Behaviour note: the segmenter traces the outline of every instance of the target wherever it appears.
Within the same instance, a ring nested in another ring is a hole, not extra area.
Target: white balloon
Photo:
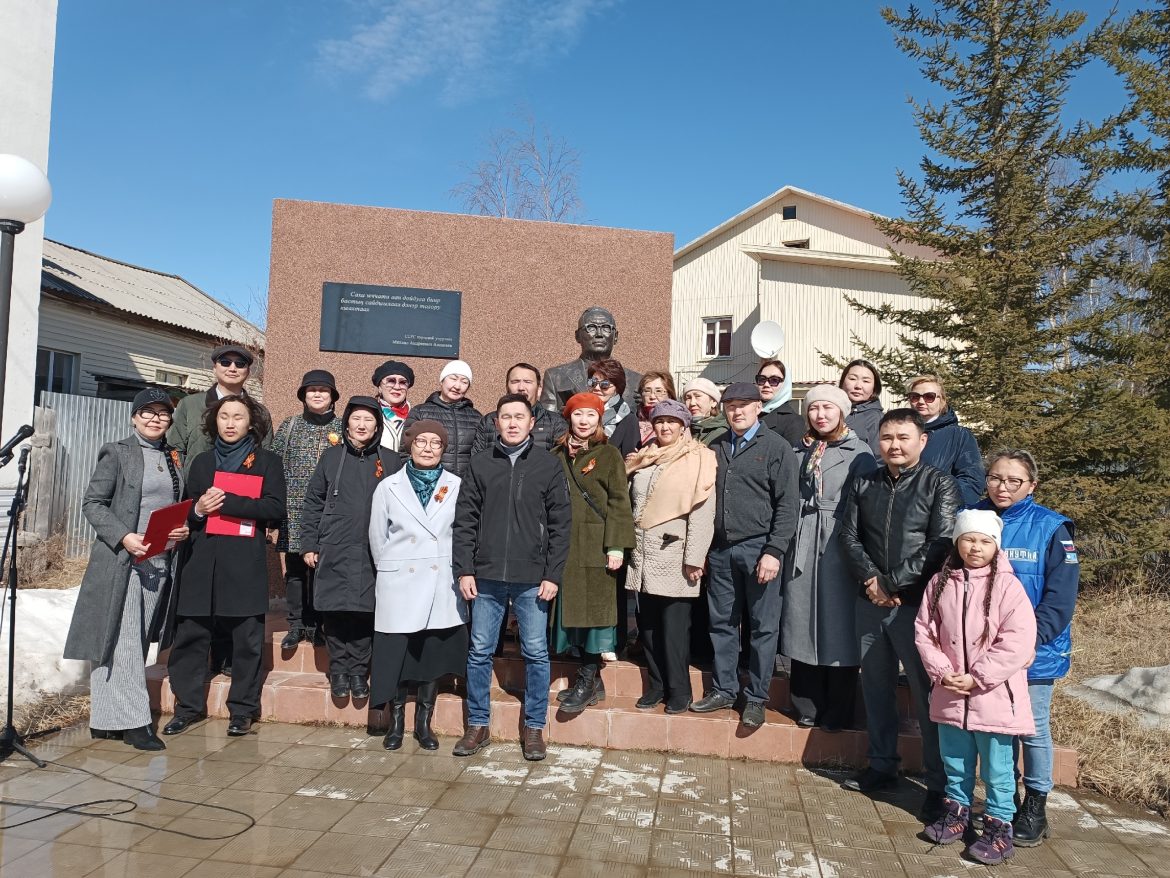
[[[783,349],[785,342],[785,334],[783,328],[777,323],[773,321],[763,321],[752,330],[750,340],[752,347],[756,354],[762,358],[773,358]]]

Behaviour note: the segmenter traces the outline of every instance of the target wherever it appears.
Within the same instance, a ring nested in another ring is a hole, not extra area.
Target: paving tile
[[[1149,849],[1137,848],[1134,852],[1151,870],[1153,873],[1161,878],[1170,878],[1170,856],[1162,851],[1157,851]]]
[[[62,844],[127,850],[156,832],[156,827],[109,821],[92,817],[52,842],[53,846]],[[135,819],[132,817],[119,819]]]
[[[434,806],[439,809],[501,815],[505,813],[510,802],[520,790],[516,787],[503,787],[495,785],[468,783],[452,783]]]
[[[56,843],[40,845],[24,855],[4,864],[4,872],[13,876],[30,876],[83,876],[118,855],[119,851],[114,848],[97,848],[86,845]]]
[[[434,756],[415,755],[405,757],[402,764],[395,773],[396,778],[413,777],[427,780],[448,782],[456,780],[467,765],[472,764],[467,760],[449,756],[438,757]],[[470,757],[473,761],[477,757]]]
[[[647,874],[644,867],[630,864],[578,859],[566,859],[556,874],[557,878],[642,878]]]
[[[659,774],[642,773],[619,768],[611,768],[602,766],[595,777],[592,792],[597,795],[608,795],[624,797],[653,797],[658,794],[662,780]]]
[[[32,840],[38,843],[56,840],[91,819],[80,815],[61,813],[45,817],[46,812],[42,809],[27,808],[23,809],[13,809],[13,813],[5,818],[5,825],[12,828],[6,828],[0,836],[0,842],[10,838]],[[27,853],[32,849],[26,847],[22,854]]]
[[[461,844],[471,846],[482,846],[493,833],[499,822],[499,818],[495,815],[446,810],[431,808],[420,820],[411,831],[409,839],[417,841],[448,843],[457,838]]]
[[[894,847],[886,831],[886,825],[874,815],[869,819],[853,817],[830,816],[813,812],[807,816],[814,844],[823,854],[826,848],[850,848],[893,853]]]
[[[400,839],[374,836],[367,837],[329,833],[316,840],[301,853],[292,864],[292,868],[315,872],[327,872],[343,875],[372,875],[390,856]]]
[[[902,854],[898,857],[906,874],[912,878],[958,878],[968,876],[972,878],[991,878],[991,876],[1004,874],[1002,865],[991,869],[961,858],[958,850],[947,850],[947,856]]]
[[[155,815],[176,817],[182,814],[191,813],[195,807],[218,791],[213,788],[165,782],[159,784],[143,785],[143,791],[128,795],[139,807],[138,813],[150,813]]]
[[[93,871],[86,873],[87,878],[158,878],[163,875],[169,878],[183,878],[201,862],[191,858],[169,856],[162,854],[156,854],[127,851],[119,853]]]
[[[822,874],[815,849],[811,845],[791,841],[783,837],[770,839],[737,838],[732,841],[735,874],[762,876],[766,878],[778,878],[782,876],[798,876],[802,878],[818,878]],[[841,876],[853,876],[848,872],[841,872]],[[826,871],[826,875],[836,875]]]
[[[523,787],[509,804],[508,814],[513,816],[538,818],[553,821],[575,823],[579,819],[585,803],[585,795],[578,793]]]
[[[733,870],[731,838],[721,835],[707,835],[695,833],[655,830],[653,834],[650,861],[651,866],[730,874]]]
[[[363,730],[349,727],[343,728],[320,728],[312,730],[300,739],[299,743],[307,745],[326,746],[351,749],[361,743],[368,737]]]
[[[279,804],[257,819],[257,825],[321,831],[327,831],[346,816],[356,803],[347,801],[293,795],[286,798]]]
[[[731,786],[725,771],[721,777],[717,774],[693,774],[667,766],[663,773],[659,795],[664,798],[715,803],[726,805],[731,801]]]
[[[4,835],[0,837],[0,867],[5,867],[12,862],[25,856],[43,845],[43,841],[39,839],[17,837],[6,831]]]
[[[425,806],[432,806],[446,790],[447,784],[440,781],[422,779],[410,777],[400,777],[396,774],[385,779],[363,798],[363,802],[378,802]]]
[[[299,768],[308,768],[325,769],[330,767],[345,755],[344,751],[338,747],[317,746],[309,745],[302,742],[288,747],[265,762],[274,766],[289,766]]]
[[[382,775],[335,771],[328,769],[316,773],[314,777],[293,792],[299,796],[315,796],[333,799],[342,799],[359,802],[386,780]],[[305,770],[315,773],[316,769],[289,769],[294,771]]]
[[[250,864],[233,863],[225,861],[206,860],[190,871],[184,878],[276,878],[285,874],[279,867]],[[151,878],[163,878],[167,874],[163,872],[161,876],[151,876]]]
[[[471,758],[477,761],[492,762],[511,762],[524,765],[528,765],[517,742],[497,742],[488,745],[475,756]],[[445,753],[449,754],[450,750],[441,748],[437,752],[441,754]],[[559,748],[552,747],[549,748],[550,755]],[[571,749],[565,747],[560,749]]]
[[[307,848],[324,834],[319,831],[271,826],[256,826],[228,842],[211,855],[211,859],[259,865],[287,867]]]
[[[1059,857],[1071,870],[1079,874],[1090,872],[1115,876],[1150,876],[1155,875],[1150,867],[1130,849],[1122,845],[1093,842],[1062,840],[1058,850]]]
[[[246,737],[229,741],[226,745],[209,753],[205,758],[214,761],[225,761],[249,763],[255,765],[261,765],[269,763],[274,757],[296,745],[286,742],[267,741],[256,738]]]
[[[817,861],[823,875],[847,875],[853,878],[906,878],[907,873],[902,863],[891,850],[865,849],[816,845]]]
[[[508,786],[520,786],[529,775],[530,770],[528,765],[511,762],[485,762],[477,761],[465,766],[459,777],[459,782]]]
[[[592,748],[554,744],[548,747],[548,754],[545,761],[536,765],[529,764],[534,768],[541,766],[555,766],[561,768],[584,771],[591,771],[596,769],[602,762],[604,755],[611,751],[605,751],[598,748]]]
[[[261,722],[253,725],[253,735],[262,741],[294,743],[304,740],[316,731],[314,727],[298,725],[290,723],[281,723]]]
[[[178,736],[164,736],[163,740],[166,746],[166,752],[171,755],[195,758],[201,758],[217,752],[238,739],[223,737],[211,737],[200,735],[180,735]]]
[[[598,752],[602,754],[597,767],[616,768],[647,774],[661,773],[666,763],[667,754],[659,752],[647,752],[635,750],[600,750],[591,752]]]
[[[729,836],[731,831],[731,816],[728,807],[715,804],[685,802],[672,800],[659,800],[654,824],[656,829]]]
[[[202,860],[210,856],[230,840],[229,836],[242,831],[242,828],[220,821],[181,816],[173,828],[182,834],[165,831],[168,827],[153,833],[134,846],[133,851],[153,853],[170,854],[181,857],[188,857]]]
[[[409,839],[400,843],[374,874],[383,878],[418,878],[421,874],[430,878],[462,878],[480,853],[479,848],[445,843],[428,843]]]
[[[495,878],[502,875],[517,876],[517,878],[545,878],[554,874],[560,865],[560,860],[554,856],[523,852],[490,849],[483,851],[467,873],[468,878]]]
[[[648,829],[653,828],[657,804],[648,798],[636,798],[628,800],[618,796],[591,796],[587,799],[579,821],[584,824],[606,826],[618,826],[631,828]]]
[[[427,812],[428,808],[394,804],[362,802],[352,805],[350,810],[332,827],[331,832],[365,836],[401,839],[408,835],[411,830]]]
[[[496,829],[486,843],[487,848],[560,856],[566,851],[573,834],[574,826],[570,823],[511,816],[505,816],[501,820]]]
[[[81,773],[70,771],[59,771],[50,769],[33,772],[24,772],[0,783],[0,798],[11,800],[16,799],[36,802],[54,798],[59,793],[85,780],[87,776]]]
[[[732,835],[737,838],[741,837],[758,839],[779,838],[805,845],[811,845],[812,838],[805,813],[798,811],[783,811],[760,807],[747,807],[737,806],[731,810]]]
[[[312,783],[322,773],[319,769],[263,765],[240,777],[229,785],[233,788],[266,792],[292,794]]]
[[[198,786],[220,788],[230,786],[256,769],[248,764],[229,762],[218,762],[206,759],[197,761],[191,766],[168,777],[168,782]]]
[[[568,857],[587,860],[608,861],[644,866],[648,864],[652,837],[652,830],[618,825],[593,825],[582,823],[576,827],[567,852]]]
[[[338,771],[379,774],[385,777],[395,773],[402,763],[402,756],[400,752],[390,752],[380,748],[376,750],[369,750],[357,749],[347,752],[336,762],[331,766],[332,770]]]
[[[546,790],[550,789],[571,792],[586,793],[591,789],[596,769],[577,769],[554,764],[537,763],[530,768],[524,782],[524,789],[529,790],[539,789]],[[466,775],[470,768],[465,771],[460,780],[473,780]]]
[[[228,788],[216,791],[188,813],[193,816],[205,820],[239,824],[246,824],[248,817],[259,819],[286,800],[288,796],[283,793]]]

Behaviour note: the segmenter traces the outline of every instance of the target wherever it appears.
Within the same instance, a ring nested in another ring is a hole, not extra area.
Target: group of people
[[[930,837],[943,844],[961,839],[969,827],[977,761],[988,792],[982,833],[969,852],[984,863],[1001,862],[1016,844],[1039,844],[1048,832],[1044,801],[1053,781],[1048,713],[1053,682],[1067,672],[1079,569],[1071,521],[1035,502],[1037,464],[1025,450],[999,451],[983,462],[972,434],[959,424],[937,374],[911,380],[907,407],[882,412],[879,370],[862,359],[847,364],[838,383],[813,385],[797,409],[785,363],[767,359],[751,380],[722,388],[699,376],[678,391],[669,372],[634,373],[611,356],[619,333],[610,312],[592,307],[579,320],[580,359],[547,371],[521,361],[510,368],[494,410],[484,415],[471,403],[472,368],[459,359],[442,366],[437,391],[413,404],[414,370],[389,360],[372,374],[375,395],[352,397],[337,416],[337,381],[323,369],[306,373],[297,394],[304,410],[273,429],[266,409],[244,390],[252,355],[231,344],[214,350],[215,386],[174,406],[165,391],[144,389],[133,402],[133,434],[103,447],[83,507],[97,534],[65,653],[93,662],[91,732],[149,750],[165,747],[152,729],[143,663],[150,642],[167,646],[175,712],[162,734],[176,735],[206,716],[206,676],[230,666],[228,735],[245,735],[258,715],[267,590],[265,533],[283,555],[289,625],[282,647],[325,643],[331,694],[388,707],[386,725],[372,730],[390,751],[402,747],[409,690],[417,692],[413,735],[426,750],[440,746],[430,727],[440,679],[452,675],[466,682],[467,728],[452,752],[469,757],[489,743],[492,663],[511,606],[525,668],[523,756],[544,759],[552,651],[579,662],[573,686],[557,694],[557,710],[571,716],[606,698],[600,668],[626,649],[629,594],[649,679],[639,709],[702,713],[736,708],[747,731],[762,726],[778,655],[789,658],[791,709],[797,724],[833,732],[852,727],[858,680],[866,715],[870,763],[845,788],[872,794],[898,781],[896,684],[905,673],[922,735],[927,797],[920,816]],[[142,540],[149,514],[184,497],[193,502],[186,524],[170,532],[164,552]],[[711,685],[693,701],[689,667],[704,650],[710,654]],[[1024,795],[1016,796],[1015,752],[1022,746]]]

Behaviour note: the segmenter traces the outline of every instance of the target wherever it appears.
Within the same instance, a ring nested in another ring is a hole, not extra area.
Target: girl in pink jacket
[[[983,835],[966,850],[970,857],[985,864],[997,864],[1013,856],[1012,825],[1015,785],[1012,739],[1021,734],[1035,734],[1025,673],[1034,656],[1037,626],[1031,603],[1000,547],[1001,521],[992,510],[966,510],[958,514],[954,530],[955,553],[930,583],[915,622],[915,642],[933,686],[930,698],[930,718],[939,724],[939,746],[947,777],[945,815],[924,830],[928,838],[942,845],[960,840],[968,828],[978,760],[987,792]]]

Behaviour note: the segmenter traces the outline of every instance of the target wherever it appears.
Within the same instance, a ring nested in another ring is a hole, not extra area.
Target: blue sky
[[[914,169],[922,152],[905,97],[926,94],[919,72],[896,49],[876,3],[860,0],[827,2],[656,0],[288,0],[278,2],[159,3],[155,0],[60,2],[49,173],[56,192],[45,232],[52,238],[137,264],[177,273],[229,304],[243,309],[267,284],[272,200],[296,198],[437,211],[462,210],[449,191],[480,156],[489,131],[512,124],[520,107],[581,151],[584,212],[590,223],[673,232],[677,247],[787,183],[893,216],[901,212],[894,169]],[[1122,91],[1110,78],[1091,70],[1074,92],[1071,112],[1094,116],[1117,106]]]

